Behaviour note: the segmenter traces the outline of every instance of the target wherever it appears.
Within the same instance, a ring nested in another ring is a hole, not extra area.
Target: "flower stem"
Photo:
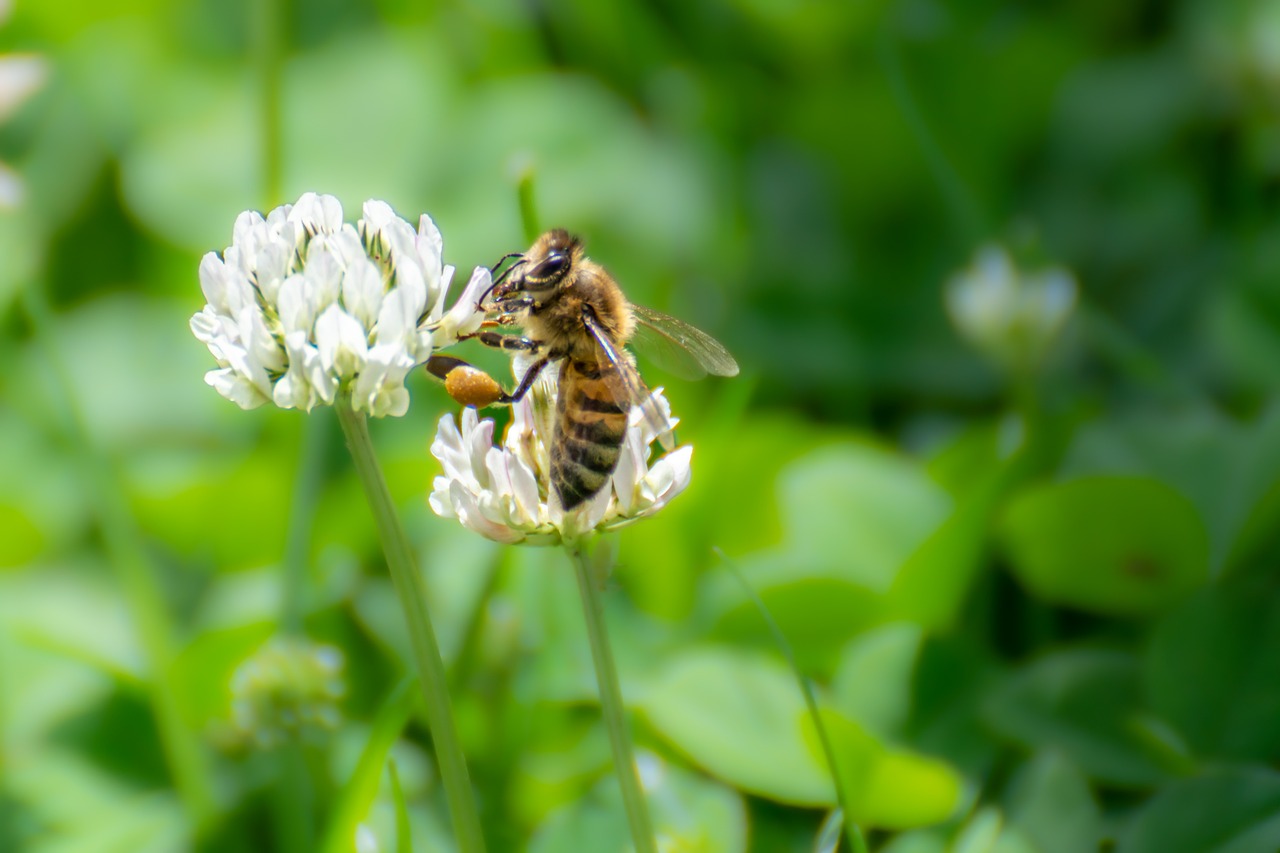
[[[259,98],[261,175],[265,201],[263,210],[267,210],[279,204],[282,191],[282,158],[281,75],[283,50],[282,39],[282,0],[259,0],[253,7],[251,26],[253,42],[253,56],[258,78]]]
[[[426,605],[425,589],[407,538],[395,511],[392,499],[375,455],[364,415],[353,410],[347,400],[341,400],[335,407],[354,463],[370,504],[394,586],[403,609],[426,703],[427,716],[450,809],[458,848],[465,853],[482,853],[484,842],[467,768],[454,721],[444,666]]]
[[[578,585],[582,601],[603,714],[608,729],[613,755],[615,771],[621,790],[636,853],[656,853],[655,838],[635,761],[615,663],[608,639],[601,600],[589,556],[579,544],[569,548],[574,561]]]

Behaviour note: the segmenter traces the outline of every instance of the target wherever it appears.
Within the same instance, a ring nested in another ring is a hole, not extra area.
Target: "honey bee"
[[[626,346],[637,341],[672,372],[693,378],[707,375],[734,376],[739,372],[736,361],[719,342],[692,326],[668,315],[629,303],[618,284],[604,268],[585,255],[581,240],[560,228],[543,233],[525,253],[500,276],[485,299],[489,320],[473,337],[488,346],[526,355],[533,360],[516,389],[508,395],[485,373],[452,357],[432,356],[426,369],[443,380],[450,395],[467,405],[508,404],[522,399],[546,366],[559,363],[554,434],[550,450],[552,484],[565,510],[572,510],[602,490],[616,469],[632,406],[639,406],[660,434],[669,427],[651,408],[649,393]],[[522,335],[498,333],[492,326],[518,326]]]

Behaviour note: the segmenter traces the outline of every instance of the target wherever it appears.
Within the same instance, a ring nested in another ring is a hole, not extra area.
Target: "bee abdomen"
[[[557,435],[551,451],[551,471],[552,481],[565,509],[569,511],[592,497],[605,487],[617,464],[626,430],[630,405],[616,398],[608,376],[617,368],[571,362],[565,365],[558,402],[559,418]]]

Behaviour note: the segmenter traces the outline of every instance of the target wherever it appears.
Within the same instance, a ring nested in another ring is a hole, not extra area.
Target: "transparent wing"
[[[616,369],[606,381],[610,383],[616,397],[621,400],[626,400],[639,409],[646,424],[666,450],[674,448],[673,426],[668,415],[660,409],[636,370],[630,358],[616,346],[590,310],[583,310],[583,322],[597,344],[601,362],[613,365]]]
[[[631,343],[639,352],[652,360],[657,366],[681,378],[698,379],[710,374],[729,377],[737,375],[739,371],[736,361],[723,345],[706,333],[683,321],[655,310],[638,306],[632,306],[637,325]]]

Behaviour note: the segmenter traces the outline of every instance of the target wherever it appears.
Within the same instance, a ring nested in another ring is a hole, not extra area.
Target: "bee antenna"
[[[524,264],[525,261],[522,253],[512,253],[505,256],[496,263],[491,269],[491,273],[497,270],[505,260],[514,257],[520,258],[520,260],[512,264],[493,280],[490,286],[481,296],[479,300],[481,304],[487,299],[494,289],[504,282],[515,269]]]
[[[519,258],[523,259],[525,253],[519,252],[512,252],[514,253],[509,253],[501,257],[490,269],[491,273],[496,273],[497,269],[506,261],[512,258]]]

